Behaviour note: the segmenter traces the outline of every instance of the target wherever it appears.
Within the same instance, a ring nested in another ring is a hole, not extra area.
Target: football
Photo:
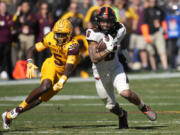
[[[106,45],[103,41],[103,39],[101,39],[98,44],[97,48],[97,52],[100,52],[105,50],[106,49]],[[109,41],[109,37],[107,36],[104,38],[108,41]]]

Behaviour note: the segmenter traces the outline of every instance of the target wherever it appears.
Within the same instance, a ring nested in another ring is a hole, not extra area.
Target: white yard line
[[[65,100],[80,99],[84,99],[82,100],[89,99],[87,100],[91,99],[93,100],[95,99],[99,99],[99,98],[98,96],[94,96],[80,95],[54,95],[56,96],[52,97],[51,101],[58,101]],[[0,101],[20,101],[24,100],[27,96],[3,96],[5,97],[0,97]],[[162,97],[156,96],[144,96],[145,99],[160,99],[158,98],[165,99],[179,99],[179,96],[160,96]],[[118,95],[117,98],[119,97]],[[165,103],[160,103],[163,104]],[[178,104],[177,102],[176,104]]]
[[[180,132],[176,131],[166,131],[168,130],[164,131],[144,131],[142,132],[138,131],[124,130],[122,131],[112,131],[114,132],[108,131],[80,131],[80,133],[78,133],[79,135],[88,134],[133,134],[131,135],[136,134],[158,134],[158,133],[170,135],[171,134],[180,133]],[[8,134],[77,134],[73,131],[60,131],[46,130],[46,131],[44,130],[42,131],[9,131]]]
[[[145,80],[150,79],[158,79],[173,78],[180,78],[180,72],[175,72],[173,73],[164,73],[148,74],[150,73],[146,74],[135,74],[131,75],[133,74],[128,75],[128,78],[131,80],[142,80],[147,79]],[[40,79],[34,79],[30,80],[15,80],[11,81],[1,80],[0,82],[0,86],[7,85],[15,85],[30,84],[38,84],[40,83]],[[83,79],[79,77],[73,77],[69,79],[68,78],[68,82],[94,82],[94,79],[95,78],[91,77],[87,79]]]
[[[180,106],[180,103],[147,103],[148,105],[153,106]],[[91,104],[87,103],[89,104],[83,103],[79,103],[77,104],[68,104],[68,106],[88,106],[86,107],[91,106],[104,106],[104,104],[103,103],[95,104],[97,103],[92,104],[94,103]],[[44,103],[40,105],[40,107],[43,106],[41,107],[48,106],[50,107],[51,106],[67,106],[67,104],[65,104],[59,103],[61,104],[57,103],[59,104],[55,103]],[[121,103],[118,105],[123,106],[135,106],[133,104],[129,103]],[[9,103],[11,104],[7,103],[7,105],[5,102],[4,104],[0,104],[0,106],[12,106],[15,104]]]
[[[116,124],[117,120],[104,120],[100,121],[100,120],[95,121],[94,119],[94,121],[90,120],[66,120],[62,121],[49,121],[47,122],[51,124],[54,123],[58,123],[56,124],[61,123],[59,124],[64,123],[68,124],[71,123],[73,124],[74,123],[78,124],[77,123],[81,124],[82,123],[107,123],[105,124],[109,123],[113,123],[115,122]],[[139,121],[135,120],[128,120],[128,123],[141,124],[143,124],[145,126],[152,126],[152,123],[155,124],[161,125],[174,124],[180,124],[180,119],[178,120],[163,122],[161,122],[157,120],[158,121],[153,121],[153,122],[148,120],[144,121],[140,120]],[[22,120],[24,121],[22,122],[28,123],[32,123],[35,121],[27,120]],[[17,123],[21,123],[22,121],[20,120],[16,120]],[[42,121],[36,121],[36,123],[42,123]],[[151,125],[147,125],[150,124],[151,124]]]

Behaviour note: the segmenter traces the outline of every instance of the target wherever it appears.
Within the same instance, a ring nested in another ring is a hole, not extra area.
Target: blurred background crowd
[[[140,71],[147,71],[156,72],[160,70],[164,72],[168,72],[174,70],[180,70],[180,0],[106,0],[1,0],[0,3],[0,79],[18,79],[18,74],[24,70],[22,67],[26,59],[26,50],[37,42],[42,41],[43,37],[50,31],[56,21],[61,18],[70,19],[73,25],[73,38],[77,39],[80,45],[80,49],[81,61],[74,74],[85,78],[89,77],[91,67],[91,63],[88,54],[88,44],[85,37],[85,32],[87,28],[91,28],[95,25],[94,23],[96,12],[99,8],[105,5],[112,7],[116,15],[118,21],[124,24],[127,29],[127,33],[125,37],[125,42],[132,60],[131,62],[125,65],[127,72]],[[40,53],[37,53],[34,57],[34,62],[41,70],[41,66],[44,60],[51,55],[48,49]],[[36,73],[40,76],[40,72]],[[21,79],[24,77],[19,77]]]

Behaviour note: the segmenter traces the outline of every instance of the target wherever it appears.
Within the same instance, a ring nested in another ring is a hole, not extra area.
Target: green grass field
[[[12,128],[8,131],[4,131],[0,126],[0,135],[6,135],[10,134],[25,135],[29,134],[33,135],[42,134],[50,134],[85,135],[107,135],[105,134],[114,135],[114,134],[131,135],[180,135],[180,79],[176,78],[172,79],[162,79],[140,80],[130,80],[131,88],[133,90],[141,97],[142,97],[145,103],[149,105],[158,112],[158,117],[157,121],[153,122],[149,121],[137,108],[137,107],[131,104],[116,93],[116,98],[122,107],[127,110],[129,115],[128,119],[130,128],[121,130],[117,129],[118,125],[117,117],[110,113],[105,108],[101,100],[97,96],[94,84],[94,82],[78,83],[67,83],[62,91],[57,94],[50,102],[44,103],[37,107],[21,115],[12,123]],[[0,113],[17,106],[32,90],[34,88],[38,86],[37,84],[33,85],[28,85],[6,86],[0,86]],[[2,119],[0,123],[2,126]]]

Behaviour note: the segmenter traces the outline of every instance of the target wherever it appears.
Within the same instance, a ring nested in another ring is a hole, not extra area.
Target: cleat
[[[157,113],[150,108],[149,106],[145,105],[144,106],[141,110],[148,118],[149,120],[154,121],[157,119]]]
[[[7,116],[7,112],[4,112],[2,115],[3,125],[3,129],[8,130],[6,129],[10,129],[11,119],[8,119]]]
[[[124,115],[122,116],[124,117],[119,117],[119,129],[128,129],[128,125],[127,116],[127,112],[124,110],[122,110]]]

